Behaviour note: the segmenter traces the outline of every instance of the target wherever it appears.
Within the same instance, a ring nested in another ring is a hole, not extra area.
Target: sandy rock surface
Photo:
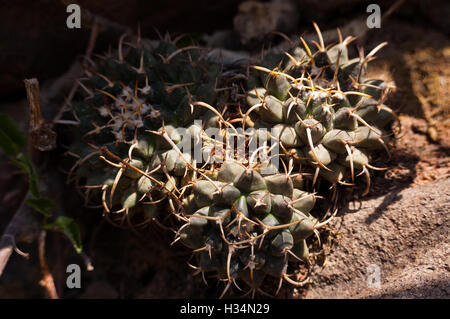
[[[383,196],[356,203],[349,203],[341,216],[332,222],[341,235],[339,243],[332,251],[323,269],[315,269],[313,279],[315,283],[308,293],[306,298],[450,298],[450,246],[449,241],[450,179],[449,178],[394,192]],[[366,268],[371,265],[378,265],[380,272],[380,284],[379,289],[373,285],[374,268]],[[358,208],[359,212],[353,212]]]

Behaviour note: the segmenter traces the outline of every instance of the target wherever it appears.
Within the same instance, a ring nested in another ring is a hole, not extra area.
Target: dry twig
[[[45,248],[46,230],[41,230],[39,237],[39,259],[42,275],[43,277],[39,284],[44,287],[48,294],[51,299],[59,299],[54,282],[53,277],[49,269],[45,259]]]

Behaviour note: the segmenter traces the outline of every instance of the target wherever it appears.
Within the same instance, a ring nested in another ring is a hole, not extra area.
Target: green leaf
[[[36,169],[29,157],[22,153],[19,149],[26,145],[26,139],[25,135],[14,120],[4,114],[0,114],[0,147],[7,156],[11,158],[12,164],[16,166],[29,175],[29,189],[34,198],[40,198],[39,185],[39,177]]]
[[[22,153],[20,153],[13,159],[12,160],[12,164],[13,164],[22,170],[24,173],[28,173],[29,177],[29,187],[30,191],[33,196],[33,197],[38,198],[40,197],[39,185],[39,177],[37,173],[37,171],[34,165],[31,161],[30,158]]]
[[[16,155],[20,148],[26,146],[26,139],[25,135],[20,128],[17,123],[5,114],[0,114],[0,148],[4,151],[7,156],[12,157]]]
[[[75,249],[77,253],[82,253],[82,248],[81,237],[80,232],[78,226],[73,219],[65,216],[59,216],[55,221],[55,222],[50,224],[44,225],[44,229],[54,230],[58,231],[66,235],[72,242]]]
[[[6,156],[10,157],[14,157],[19,150],[18,146],[14,143],[4,131],[0,128],[0,149],[4,152]]]
[[[27,200],[26,199],[26,203],[34,209],[42,214],[46,217],[51,217],[52,215],[51,211],[54,206],[54,202],[49,199],[45,198],[32,198]]]

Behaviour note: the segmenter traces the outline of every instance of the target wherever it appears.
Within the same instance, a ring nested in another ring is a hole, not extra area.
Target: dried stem
[[[39,81],[35,78],[30,79],[24,79],[27,95],[28,100],[30,108],[30,113],[29,132],[31,139],[32,145],[36,148],[41,151],[48,151],[56,148],[56,133],[52,130],[50,125],[47,122],[46,124],[41,112],[40,97]]]
[[[39,260],[43,277],[41,281],[40,280],[40,285],[44,287],[48,294],[51,299],[59,299],[54,282],[53,277],[49,270],[48,266],[45,259],[45,245],[46,231],[42,230],[39,236]]]
[[[29,193],[24,199],[21,204],[18,210],[4,232],[0,240],[0,278],[13,251],[18,251],[16,244],[17,241],[31,241],[33,238],[33,232],[28,229],[25,232],[25,228],[30,227],[31,229],[33,223],[32,216],[32,208],[25,204],[25,202],[29,197]],[[25,233],[28,238],[21,238]]]
[[[42,117],[40,102],[40,95],[39,82],[35,77],[31,79],[25,79],[24,81],[27,94],[27,98],[30,106],[30,115],[29,130],[31,131],[41,126],[44,121]]]

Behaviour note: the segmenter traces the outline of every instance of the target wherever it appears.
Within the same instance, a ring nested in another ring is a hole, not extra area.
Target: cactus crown
[[[107,212],[127,212],[129,217],[139,210],[145,209],[145,216],[151,217],[160,209],[156,203],[168,193],[172,192],[175,182],[171,170],[163,172],[161,165],[163,152],[165,163],[167,150],[172,147],[168,142],[150,131],[165,129],[175,144],[181,141],[181,136],[173,129],[177,126],[186,126],[203,113],[204,108],[192,107],[196,102],[213,103],[216,99],[215,85],[219,77],[220,66],[206,62],[204,50],[196,46],[177,47],[176,43],[168,41],[160,41],[156,47],[138,40],[135,44],[126,43],[123,35],[115,54],[109,54],[92,63],[85,71],[85,77],[79,80],[80,89],[72,105],[72,113],[80,124],[72,131],[74,142],[68,151],[78,159],[70,174],[84,189],[87,203],[91,197],[99,198],[93,203],[97,204],[99,199]]]
[[[319,42],[313,41],[314,46],[308,45],[301,37],[302,47],[296,47],[283,54],[267,54],[261,66],[253,67],[256,71],[248,82],[247,102],[250,108],[245,115],[245,121],[250,115],[257,114],[253,121],[255,127],[273,126],[276,130],[274,138],[279,141],[285,154],[294,161],[312,169],[315,177],[313,185],[318,175],[334,185],[339,184],[355,185],[355,170],[359,170],[366,176],[367,186],[363,196],[369,192],[370,176],[368,169],[378,169],[370,164],[372,152],[381,149],[388,150],[386,143],[389,136],[389,125],[394,119],[394,112],[383,103],[391,87],[382,80],[365,78],[367,63],[374,58],[374,54],[387,43],[382,43],[365,56],[362,52],[358,58],[349,59],[347,46],[355,38],[349,37],[343,40],[339,32],[339,43],[327,49],[324,44],[320,30],[315,23]]]
[[[260,286],[267,275],[286,281],[300,287],[305,282],[296,282],[287,275],[288,261],[308,261],[308,248],[305,240],[321,225],[309,213],[315,203],[315,195],[302,190],[302,184],[296,176],[278,172],[275,168],[271,172],[261,169],[261,165],[247,165],[229,160],[222,163],[211,178],[193,181],[192,193],[184,199],[184,210],[188,218],[186,224],[179,229],[177,240],[193,250],[198,266],[191,266],[201,273],[213,273],[219,279],[227,282],[223,295],[233,283],[239,287],[237,282],[243,280],[250,288],[248,293],[254,295],[256,291],[263,293]]]

